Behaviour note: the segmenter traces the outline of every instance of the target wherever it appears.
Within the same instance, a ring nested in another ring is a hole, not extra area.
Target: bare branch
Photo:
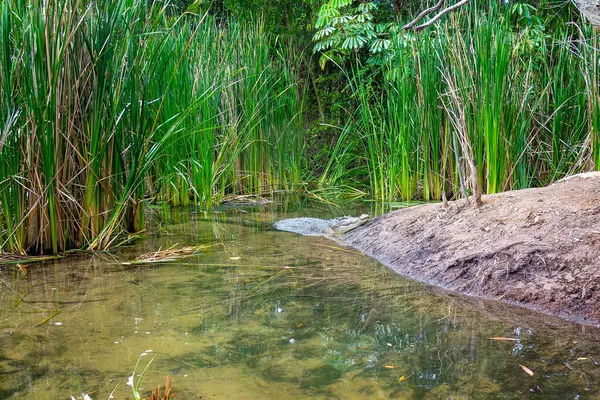
[[[451,6],[446,8],[441,11],[427,22],[414,28],[416,30],[414,31],[419,31],[428,27],[432,25],[436,22],[442,17],[446,14],[451,12],[461,7],[469,2],[471,0],[462,0],[457,3]]]
[[[473,193],[474,207],[478,208],[482,205],[481,196],[482,193],[478,177],[478,170],[468,132],[466,121],[464,103],[458,92],[456,78],[443,71],[441,73],[444,80],[448,86],[447,96],[450,101],[442,103],[456,132],[453,139],[455,153],[457,158],[457,169],[461,170],[456,142],[457,137],[460,144],[460,151],[465,159],[470,171],[471,188]],[[458,177],[463,180],[460,184],[462,193],[469,203],[464,184],[465,179]]]
[[[418,14],[416,18],[407,24],[402,27],[402,30],[407,30],[411,28],[419,22],[422,18],[431,13],[434,11],[436,11],[441,8],[445,1],[446,0],[440,0],[437,4],[423,11],[419,14]]]
[[[598,1],[588,0],[573,0],[577,7],[583,14],[591,24],[597,27],[600,27],[600,4]]]

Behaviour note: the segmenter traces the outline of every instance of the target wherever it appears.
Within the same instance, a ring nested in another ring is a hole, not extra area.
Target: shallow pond
[[[596,330],[506,305],[453,295],[395,275],[376,262],[328,240],[274,231],[270,225],[277,219],[299,215],[338,216],[343,212],[308,208],[289,214],[273,206],[251,211],[233,209],[207,215],[193,209],[178,211],[154,226],[155,236],[116,251],[27,266],[23,271],[13,265],[0,268],[0,399],[65,399],[87,393],[96,400],[106,399],[113,390],[115,399],[133,398],[127,382],[138,360],[138,374],[153,359],[140,384],[145,393],[171,375],[179,399],[600,399],[600,333]],[[127,264],[128,260],[150,251],[203,244],[213,244],[192,257],[161,263]]]

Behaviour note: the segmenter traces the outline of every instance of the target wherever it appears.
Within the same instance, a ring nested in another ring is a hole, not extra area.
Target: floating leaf
[[[239,260],[242,258],[240,257],[231,257],[228,259],[232,260],[236,261],[234,260]]]
[[[521,364],[520,365],[520,366],[523,370],[524,371],[529,375],[532,376],[534,375],[533,371],[527,367]]]
[[[398,367],[391,365],[390,365],[385,365],[384,368],[389,369],[394,369]]]
[[[515,338],[497,337],[493,337],[489,339],[491,340],[498,341],[517,341],[520,340]]]

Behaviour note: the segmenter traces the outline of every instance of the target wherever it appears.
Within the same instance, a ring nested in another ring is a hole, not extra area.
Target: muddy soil
[[[466,205],[464,200],[449,203],[447,207],[442,204],[430,204],[396,211],[379,217],[345,235],[343,241],[383,263],[401,275],[465,294],[495,299],[559,316],[582,323],[596,325],[600,324],[600,173],[587,173],[570,177],[544,188],[507,192],[483,197],[483,205],[478,210]]]

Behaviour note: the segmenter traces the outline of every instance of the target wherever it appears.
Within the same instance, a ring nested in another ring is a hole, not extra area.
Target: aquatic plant
[[[362,188],[380,202],[417,199],[440,200],[443,192],[458,199],[476,186],[490,193],[547,184],[568,174],[600,166],[598,155],[598,42],[590,26],[577,27],[524,13],[522,5],[501,6],[493,3],[462,9],[430,29],[419,34],[408,32],[392,33],[392,44],[387,51],[387,64],[367,75],[364,66],[356,65],[348,73],[349,88],[355,108],[350,112],[319,181],[324,190],[327,186],[341,188],[352,170],[353,182],[368,182]],[[477,185],[468,185],[471,161],[477,172]],[[462,129],[466,142],[458,140]]]
[[[342,68],[321,73],[340,81],[330,110],[324,110],[312,60],[304,49],[312,46],[294,38],[278,38],[260,16],[242,19],[210,16],[198,3],[120,0],[82,1],[5,0],[0,9],[0,251],[27,254],[59,253],[72,248],[104,249],[145,229],[145,206],[158,202],[174,206],[196,205],[206,210],[231,195],[269,195],[279,190],[311,189],[311,196],[324,201],[370,197],[379,203],[464,197],[482,188],[488,193],[547,184],[568,174],[600,166],[600,113],[597,35],[589,25],[565,24],[561,17],[537,16],[544,5],[482,3],[463,8],[421,33],[402,31],[397,23],[374,23],[382,11],[374,3],[356,4],[345,0],[327,2],[318,18],[316,44]],[[306,125],[323,123],[329,135],[319,150],[321,158],[313,164],[304,153]],[[319,110],[318,122],[310,110],[313,101]],[[314,2],[297,2],[305,12]],[[336,115],[337,121],[326,120],[326,114]],[[311,92],[302,83],[312,82]],[[396,8],[393,15],[404,18]]]
[[[139,356],[132,373],[127,382],[127,386],[131,386],[131,390],[133,393],[133,397],[137,400],[139,400],[143,397],[140,393],[140,384],[142,383],[142,379],[144,375],[154,360],[154,357],[152,357],[144,369],[139,375],[137,381],[135,379],[135,375],[138,367],[142,358],[143,354]],[[170,393],[171,381],[167,376],[167,380],[168,384]]]
[[[356,360],[353,358],[344,356],[342,352],[330,349],[328,349],[327,353],[323,358],[325,362],[337,370],[341,372],[346,372],[352,368],[356,364]]]
[[[126,385],[131,386],[133,395],[136,400],[141,400],[142,396],[139,389],[143,376],[154,360],[154,357],[150,360],[142,372],[138,376],[137,382],[135,379],[137,368],[143,355],[139,357],[133,372]],[[165,386],[161,394],[161,389],[160,385],[152,391],[151,395],[146,400],[168,400],[176,395],[171,394],[172,386],[172,381],[170,376],[167,376],[165,380]],[[82,393],[83,400],[93,400],[88,394]],[[117,388],[116,388],[108,395],[107,399],[114,399],[113,395]],[[72,395],[70,400],[76,400]]]
[[[148,201],[159,200],[176,205],[196,204],[205,208],[229,193],[267,193],[281,188],[290,189],[300,182],[300,156],[302,149],[302,104],[298,70],[293,51],[263,31],[261,21],[221,25],[207,16],[175,11],[169,2],[139,2],[131,0],[76,1],[8,0],[0,4],[0,250],[18,253],[57,253],[73,248],[105,249],[120,235],[145,229],[144,207]]]

